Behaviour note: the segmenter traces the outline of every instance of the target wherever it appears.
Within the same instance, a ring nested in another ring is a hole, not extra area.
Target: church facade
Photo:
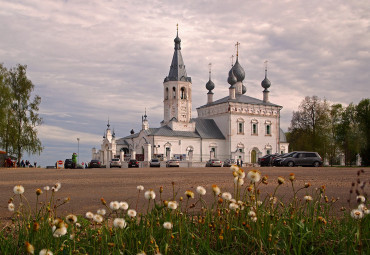
[[[197,107],[198,118],[192,118],[192,80],[187,74],[181,52],[181,39],[177,35],[174,41],[175,47],[169,73],[163,83],[163,101],[164,117],[158,128],[150,128],[146,114],[142,118],[142,129],[138,132],[131,131],[131,135],[116,139],[115,133],[110,130],[109,120],[100,150],[92,149],[92,158],[100,160],[104,166],[113,158],[119,158],[123,161],[132,158],[141,161],[150,161],[153,157],[163,160],[176,159],[191,162],[204,162],[210,159],[217,158],[223,161],[227,159],[238,159],[248,163],[256,163],[258,158],[267,154],[288,152],[288,145],[285,135],[280,128],[280,112],[283,107],[269,102],[269,88],[271,84],[267,77],[267,68],[265,72],[265,77],[261,84],[263,88],[262,100],[245,95],[246,87],[243,83],[245,72],[239,62],[237,53],[236,60],[229,71],[227,80],[229,84],[229,94],[222,98],[214,101],[213,97],[215,85],[211,79],[211,70],[209,74],[209,80],[206,85],[207,92],[207,104]]]

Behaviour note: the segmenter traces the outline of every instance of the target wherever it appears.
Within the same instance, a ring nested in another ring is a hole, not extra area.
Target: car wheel
[[[294,162],[293,161],[289,161],[287,164],[287,166],[292,167],[294,166]]]
[[[316,161],[317,162],[314,162],[313,166],[315,167],[319,167],[320,166],[320,162]]]

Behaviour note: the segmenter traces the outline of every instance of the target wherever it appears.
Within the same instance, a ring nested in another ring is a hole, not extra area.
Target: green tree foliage
[[[370,164],[370,99],[362,99],[364,100],[360,101],[356,108],[356,119],[359,125],[360,135],[361,135],[360,154],[362,159],[362,163],[367,166],[369,166]]]
[[[2,131],[0,135],[0,146],[4,148],[8,154],[16,155],[19,161],[20,161],[24,152],[31,154],[41,153],[42,149],[41,142],[38,138],[36,127],[37,126],[42,124],[42,120],[38,113],[41,98],[37,95],[31,100],[31,94],[34,89],[34,85],[27,77],[26,70],[28,66],[22,65],[18,65],[17,67],[6,70],[2,65],[0,70],[4,73],[1,87],[6,93],[1,95],[0,104],[3,104],[4,108],[0,113],[3,117],[1,121],[1,125]]]
[[[330,118],[330,108],[326,100],[322,100],[316,96],[309,97],[307,96],[301,103],[298,111],[294,112],[292,117],[291,124],[289,128],[289,142],[292,150],[299,150],[316,151],[323,155],[327,153],[328,147],[327,149]]]

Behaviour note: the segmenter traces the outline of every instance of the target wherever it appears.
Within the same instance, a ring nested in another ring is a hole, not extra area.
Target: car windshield
[[[293,153],[289,153],[281,157],[284,157],[282,158],[291,157],[297,153],[295,152],[291,152]]]
[[[152,159],[152,162],[159,162],[159,160],[157,159]]]
[[[113,161],[119,161],[119,159],[118,158],[114,158],[114,159],[111,160]]]

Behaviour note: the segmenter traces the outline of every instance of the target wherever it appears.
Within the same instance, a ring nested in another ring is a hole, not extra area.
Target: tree
[[[12,97],[9,85],[9,73],[7,69],[1,64],[0,65],[0,147],[4,148],[7,153],[9,152],[9,146],[10,142],[11,134],[10,135],[11,128],[9,125],[9,119],[8,117],[11,112]]]
[[[10,154],[16,155],[18,159],[18,163],[20,161],[24,152],[31,154],[41,153],[42,149],[41,142],[38,138],[36,127],[37,126],[42,124],[42,118],[38,115],[39,106],[41,102],[41,99],[37,94],[31,102],[31,94],[34,88],[34,85],[27,77],[26,73],[27,65],[19,65],[15,68],[11,68],[7,73],[6,82],[5,82],[10,91],[9,96],[11,102],[7,109],[5,116],[6,126],[2,140],[2,145],[6,150]]]
[[[316,151],[320,153],[320,155],[326,155],[328,148],[328,137],[330,122],[329,113],[330,115],[330,110],[329,105],[326,100],[322,100],[316,96],[311,97],[307,96],[301,103],[297,112],[293,112],[291,123],[289,130],[290,133],[288,142],[290,143],[293,150],[301,150]]]
[[[362,99],[356,107],[356,119],[360,128],[360,133],[362,138],[361,141],[360,150],[360,154],[362,159],[362,163],[367,166],[369,166],[370,164],[370,99]]]

